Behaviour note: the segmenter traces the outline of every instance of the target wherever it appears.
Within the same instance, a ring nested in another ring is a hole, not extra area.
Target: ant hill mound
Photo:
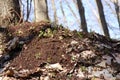
[[[1,78],[4,80],[7,78],[13,80],[65,80],[87,80],[85,79],[92,80],[107,80],[120,79],[120,67],[119,69],[120,63],[120,41],[110,39],[110,38],[97,34],[93,32],[91,33],[87,33],[76,31],[71,31],[67,29],[60,25],[53,24],[48,22],[29,23],[25,23],[14,26],[12,26],[7,29],[9,38],[6,42],[6,46],[2,55],[1,56],[0,60],[1,64],[1,69],[0,73],[2,76]]]

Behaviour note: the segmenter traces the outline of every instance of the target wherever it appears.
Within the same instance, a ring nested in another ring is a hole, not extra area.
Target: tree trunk
[[[20,9],[19,0],[0,0],[0,26],[2,27],[6,27],[11,24],[15,25],[20,19]]]
[[[49,20],[48,15],[48,9],[47,4],[47,0],[34,0],[34,6],[35,10],[34,8],[35,18],[36,23],[37,22]]]
[[[109,32],[107,25],[107,21],[106,23],[104,12],[103,7],[101,0],[96,0],[97,5],[100,18],[101,23],[103,30],[105,36],[110,37]]]
[[[5,49],[5,43],[8,37],[7,36],[7,28],[10,24],[14,25],[19,21],[21,17],[20,16],[20,9],[19,0],[0,0],[0,55],[3,54],[3,53]]]
[[[85,17],[85,13],[84,8],[82,2],[82,0],[77,0],[78,10],[79,8],[79,13],[81,21],[81,27],[84,33],[85,31],[87,33],[88,32],[87,29],[87,23]]]

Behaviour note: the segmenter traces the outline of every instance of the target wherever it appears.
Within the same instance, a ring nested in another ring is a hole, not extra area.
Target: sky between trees
[[[55,2],[56,11],[58,19],[58,23],[63,25],[71,30],[80,30],[80,22],[79,15],[77,7],[76,2],[75,0],[54,0]],[[82,0],[84,8],[85,8],[85,13],[88,29],[89,32],[94,31],[98,33],[103,34],[102,29],[101,31],[101,26],[99,22],[99,17],[96,4],[95,1],[96,0]],[[117,19],[115,12],[115,7],[113,3],[112,4],[111,0],[102,0],[102,3],[104,8],[104,12],[107,23],[111,37],[111,38],[120,39],[120,31]],[[46,0],[48,1],[48,5],[49,17],[51,21],[54,21],[54,9],[53,11],[51,0]],[[32,2],[32,7],[29,20],[32,21],[34,21],[34,6]],[[26,0],[22,0],[22,1],[24,5],[24,11],[26,14],[25,10],[26,6]],[[63,8],[64,14],[62,12],[61,7]]]

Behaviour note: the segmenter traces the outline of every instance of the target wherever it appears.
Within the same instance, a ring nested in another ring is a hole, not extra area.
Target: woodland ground
[[[120,80],[120,41],[114,40],[111,39],[95,33],[93,32],[88,34],[81,32],[75,31],[71,31],[62,27],[61,25],[57,25],[45,22],[33,23],[29,23],[28,22],[14,26],[9,27],[8,30],[9,40],[7,41],[11,40],[12,43],[17,36],[17,41],[13,42],[14,44],[15,42],[14,47],[12,47],[8,52],[6,48],[7,54],[5,55],[10,55],[10,58],[2,62],[1,69],[1,75],[0,79],[3,80]]]

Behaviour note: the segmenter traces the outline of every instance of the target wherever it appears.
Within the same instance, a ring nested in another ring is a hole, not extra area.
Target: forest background
[[[78,9],[77,2],[76,0],[47,0],[48,10],[48,14],[51,21],[52,22],[56,22],[57,24],[61,24],[65,27],[69,28],[71,30],[76,30],[81,31],[81,27],[80,24],[81,22]],[[108,28],[109,29],[110,37],[116,39],[120,39],[120,23],[118,19],[118,16],[119,14],[120,16],[120,1],[118,0],[100,0],[102,1],[104,13]],[[100,20],[99,13],[97,9],[97,5],[95,0],[82,0],[83,6],[85,10],[85,16],[87,24],[88,30],[90,32],[96,32],[100,34],[104,34],[101,25],[102,27]],[[22,0],[21,5],[22,3],[22,9],[24,17],[24,20],[26,20],[27,10],[26,11],[27,7],[27,3],[28,5],[27,1],[29,2],[29,8],[30,12],[28,21],[33,22],[34,22],[35,18],[34,20],[34,5],[33,0],[26,0]],[[118,11],[117,13],[116,9],[118,9]],[[118,13],[118,15],[116,14]]]

